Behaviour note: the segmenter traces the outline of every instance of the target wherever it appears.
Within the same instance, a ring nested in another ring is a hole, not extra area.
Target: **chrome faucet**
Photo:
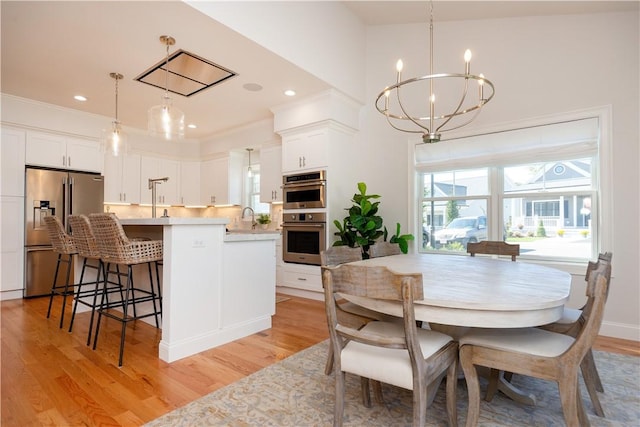
[[[149,178],[148,183],[148,188],[152,190],[152,218],[156,218],[156,202],[157,204],[156,195],[156,185],[162,182],[167,182],[169,179],[169,177],[162,177],[164,178],[159,178],[153,179]]]
[[[257,223],[255,221],[255,213],[252,207],[246,207],[242,210],[241,219],[244,219],[245,215],[245,213],[248,209],[251,213],[252,223],[251,229],[255,229]]]

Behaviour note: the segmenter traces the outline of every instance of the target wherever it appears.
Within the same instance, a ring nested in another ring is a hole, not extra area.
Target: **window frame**
[[[472,132],[457,132],[438,144],[446,144],[451,140],[487,135],[535,127],[560,124],[583,119],[597,119],[596,140],[596,154],[592,163],[592,189],[588,192],[592,198],[592,207],[596,220],[592,224],[594,242],[591,257],[595,257],[600,252],[612,250],[613,242],[612,167],[611,121],[612,113],[611,105],[518,121],[486,128]],[[486,156],[475,164],[470,153],[462,153],[466,167],[461,167],[453,160],[453,166],[448,167],[445,161],[429,172],[438,172],[471,168],[489,167],[490,193],[493,188],[501,188],[501,193],[498,197],[490,194],[487,215],[491,231],[498,230],[504,201],[502,173],[498,169],[509,165],[503,161],[509,154],[502,154],[502,164],[492,167],[486,164]],[[418,151],[423,144],[420,140],[413,138],[408,141],[409,146],[409,219],[415,234],[422,235],[422,198],[420,182],[421,173],[426,172],[424,165],[418,161]],[[574,265],[575,269],[569,267],[569,271],[582,272],[583,260],[535,257],[530,260],[533,262]],[[568,155],[563,149],[568,147],[570,153],[574,146],[560,147],[556,159],[549,158],[549,153],[544,160],[563,160],[582,157],[578,154]],[[513,164],[523,164],[522,155],[515,150]],[[416,239],[413,243],[413,251],[418,252],[421,239]],[[509,197],[514,197],[510,192]]]

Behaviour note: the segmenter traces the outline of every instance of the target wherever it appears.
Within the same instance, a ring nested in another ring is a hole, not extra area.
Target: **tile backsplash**
[[[250,217],[241,218],[242,206],[224,207],[190,208],[174,206],[168,207],[157,207],[156,210],[157,217],[162,217],[165,208],[169,216],[174,217],[225,217],[229,218],[228,228],[250,228]],[[105,212],[114,212],[120,218],[151,218],[152,214],[152,210],[151,206],[132,205],[123,205],[105,204],[104,207]],[[271,215],[272,221],[268,228],[271,229],[279,229],[282,222],[282,205],[271,205]]]

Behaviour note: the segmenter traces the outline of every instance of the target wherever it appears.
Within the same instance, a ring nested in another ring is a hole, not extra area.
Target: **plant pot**
[[[260,228],[263,230],[267,230],[269,225],[270,224],[259,224]]]

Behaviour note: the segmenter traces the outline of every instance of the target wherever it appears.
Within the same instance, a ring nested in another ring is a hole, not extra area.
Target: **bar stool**
[[[73,295],[75,285],[69,282],[72,268],[73,258],[78,252],[76,247],[70,236],[66,233],[62,224],[58,218],[54,216],[46,216],[44,219],[45,226],[50,238],[53,247],[53,251],[58,254],[57,262],[52,285],[47,314],[47,318],[50,317],[54,296],[59,295],[63,297],[59,328],[62,328],[64,319],[67,297]],[[61,263],[66,263],[67,267],[65,284],[58,285],[58,275]]]
[[[84,215],[69,215],[68,222],[71,228],[71,237],[76,247],[79,256],[83,258],[82,268],[75,298],[69,330],[71,333],[74,322],[78,304],[79,303],[91,308],[91,313],[88,331],[87,341],[87,345],[90,344],[94,321],[95,311],[99,306],[98,296],[102,291],[107,293],[107,299],[110,293],[118,292],[120,296],[120,300],[124,299],[123,288],[118,274],[118,282],[107,282],[101,290],[101,272],[104,276],[104,264],[100,258],[100,254],[95,237],[91,228],[88,217]],[[96,270],[96,279],[85,283],[84,279],[87,268]],[[86,285],[91,285],[87,290]]]
[[[103,290],[107,286],[110,264],[127,265],[126,282],[124,290],[124,298],[119,301],[109,301],[106,297],[106,292],[103,292],[99,308],[93,347],[95,349],[97,345],[101,320],[103,315],[109,317],[122,323],[118,366],[122,366],[125,337],[127,323],[133,321],[154,315],[156,328],[160,327],[158,317],[161,313],[161,305],[160,294],[155,291],[151,263],[155,264],[158,290],[160,287],[157,263],[162,260],[162,241],[156,240],[130,240],[126,235],[120,223],[115,215],[111,213],[89,214],[90,223],[99,249],[102,262],[106,264]],[[133,281],[133,266],[147,264],[150,284],[150,289],[135,287]],[[136,310],[136,305],[145,302],[152,302],[153,312],[138,314]],[[133,316],[129,312],[130,303],[133,308]],[[114,308],[121,308],[123,312],[110,310]]]

